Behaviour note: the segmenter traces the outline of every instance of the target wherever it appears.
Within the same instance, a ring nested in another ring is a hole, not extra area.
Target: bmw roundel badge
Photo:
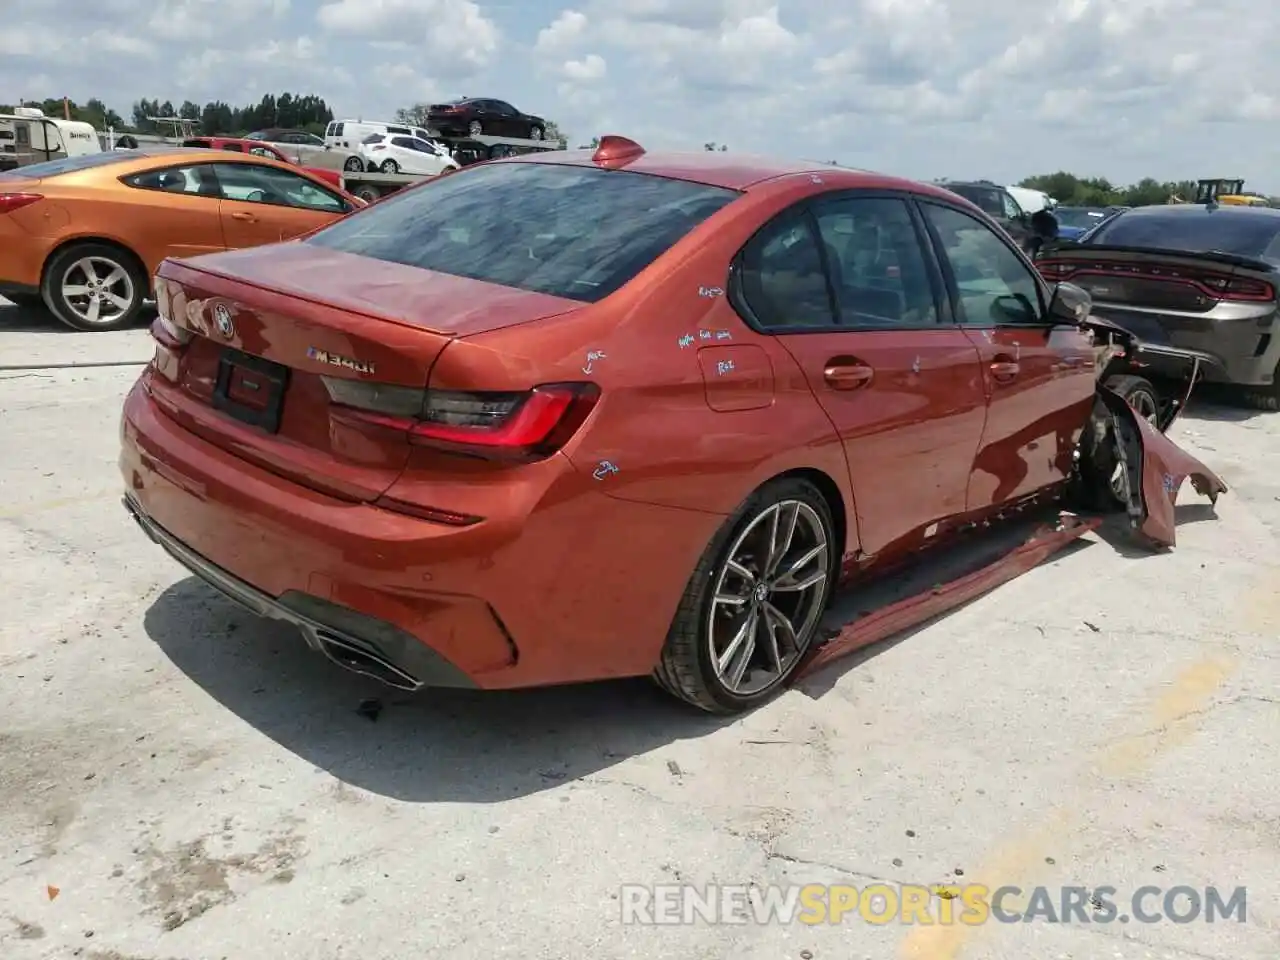
[[[230,338],[233,336],[235,331],[230,312],[225,305],[219,304],[214,309],[214,319],[217,330],[223,337]]]

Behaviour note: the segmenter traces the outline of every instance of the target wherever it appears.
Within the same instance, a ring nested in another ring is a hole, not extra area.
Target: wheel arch
[[[844,554],[854,552],[857,548],[856,523],[851,530],[844,496],[838,483],[825,471],[810,466],[790,469],[769,478],[763,483],[756,487],[756,491],[771,482],[793,478],[808,481],[817,489],[827,503],[834,524],[837,542],[844,545]],[[838,564],[844,557],[836,557]]]
[[[152,293],[153,275],[141,257],[127,244],[117,239],[101,236],[87,235],[73,237],[63,240],[48,253],[42,265],[40,283],[43,288],[50,266],[56,258],[68,249],[78,245],[95,244],[114,248],[130,260],[146,280],[146,292],[149,297]]]

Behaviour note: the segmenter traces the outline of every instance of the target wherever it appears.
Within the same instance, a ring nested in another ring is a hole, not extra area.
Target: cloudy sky
[[[0,0],[0,101],[65,95],[81,101],[95,94],[126,116],[134,99],[251,102],[278,90],[319,93],[343,116],[386,117],[399,106],[463,95],[495,96],[557,122],[577,142],[602,133],[624,133],[653,148],[695,148],[714,140],[737,150],[828,160],[916,177],[987,177],[1005,182],[1060,169],[1127,182],[1149,174],[1163,180],[1243,175],[1251,188],[1280,194],[1280,65],[1273,48],[1280,12],[1247,0],[636,0],[420,0]]]

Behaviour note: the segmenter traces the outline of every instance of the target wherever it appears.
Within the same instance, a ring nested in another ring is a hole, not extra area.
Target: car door
[[[396,136],[389,139],[387,143],[387,152],[398,165],[401,172],[413,174],[421,174],[427,172],[423,169],[424,159],[414,146],[414,138],[407,136]]]
[[[247,163],[215,163],[214,167],[222,198],[220,206],[224,234],[228,249],[239,249],[288,240],[323,226],[350,211],[350,207],[341,196],[295,173],[265,164]]]
[[[514,138],[528,138],[529,134],[528,126],[524,121],[520,112],[509,103],[494,100],[489,102],[496,118],[495,124],[499,136]]]
[[[904,195],[853,193],[830,196],[789,209],[756,234],[740,255],[734,275],[749,323],[775,336],[797,363],[844,445],[864,553],[875,555],[937,532],[940,524],[964,512],[967,487],[986,414],[978,351],[961,328],[947,322],[949,309],[917,216]]]
[[[1065,480],[1072,467],[1072,456],[1094,399],[1095,361],[1090,339],[1079,328],[1054,323],[1047,313],[1047,293],[1034,268],[1000,231],[959,208],[931,200],[919,203],[938,253],[956,318],[979,351],[985,392],[989,398],[987,418],[969,486],[968,509],[980,510],[1023,498]]]
[[[1014,198],[1006,191],[1002,190],[999,194],[1002,214],[1000,224],[1014,241],[1019,248],[1025,250],[1031,232],[1029,227],[1028,216]]]
[[[117,212],[120,222],[127,223],[131,234],[144,240],[134,245],[151,275],[165,257],[183,258],[221,251],[227,248],[221,217],[219,189],[211,165],[188,165],[158,167],[122,178],[127,206]]]

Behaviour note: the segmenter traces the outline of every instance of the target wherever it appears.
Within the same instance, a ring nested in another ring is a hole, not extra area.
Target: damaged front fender
[[[1154,425],[1138,415],[1122,398],[1103,384],[1098,384],[1097,396],[1103,410],[1095,412],[1093,434],[1097,442],[1089,453],[1093,475],[1107,480],[1110,489],[1126,508],[1132,529],[1148,545],[1156,549],[1171,547],[1176,543],[1175,506],[1178,492],[1189,477],[1194,489],[1215,504],[1219,495],[1227,491],[1227,485],[1199,460],[1181,449]]]

